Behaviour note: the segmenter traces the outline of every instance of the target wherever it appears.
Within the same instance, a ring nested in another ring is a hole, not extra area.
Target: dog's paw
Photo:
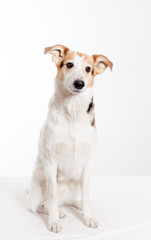
[[[86,226],[93,228],[97,228],[99,225],[99,223],[95,218],[91,217],[89,218],[84,218],[84,222]]]
[[[59,218],[63,218],[67,215],[63,214],[65,213],[60,210],[59,211]]]
[[[49,224],[49,227],[50,231],[55,232],[53,233],[57,233],[60,232],[62,228],[60,222],[58,221],[56,222],[51,223],[53,224]]]

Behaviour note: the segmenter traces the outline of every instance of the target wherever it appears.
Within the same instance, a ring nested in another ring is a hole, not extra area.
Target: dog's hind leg
[[[45,192],[45,185],[44,174],[44,170],[41,162],[39,157],[38,155],[34,170],[31,183],[29,188],[28,203],[28,208],[34,212],[36,212],[37,208],[44,202]]]

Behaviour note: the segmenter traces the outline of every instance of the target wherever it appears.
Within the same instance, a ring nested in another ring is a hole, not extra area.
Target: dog
[[[61,226],[59,219],[66,215],[60,209],[60,205],[69,205],[82,210],[83,221],[86,226],[94,228],[98,227],[98,222],[93,216],[90,205],[88,189],[89,183],[90,155],[96,140],[96,130],[93,99],[94,79],[95,76],[104,72],[108,66],[112,71],[113,63],[106,57],[102,55],[94,55],[90,56],[79,52],[72,51],[68,48],[62,45],[56,45],[54,46],[45,48],[44,53],[48,53],[52,55],[52,59],[57,68],[57,73],[55,81],[55,90],[53,96],[50,100],[48,110],[47,118],[40,133],[38,148],[38,153],[30,186],[28,200],[29,209],[33,211],[48,214],[48,228],[53,232],[60,232]]]

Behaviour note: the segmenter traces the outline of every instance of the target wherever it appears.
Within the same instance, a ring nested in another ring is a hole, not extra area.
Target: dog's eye
[[[73,67],[73,63],[69,62],[66,64],[67,68],[72,68]]]
[[[91,69],[88,65],[86,68],[86,72],[90,72],[91,70]]]

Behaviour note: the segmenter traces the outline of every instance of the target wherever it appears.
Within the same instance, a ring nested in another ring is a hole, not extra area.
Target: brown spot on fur
[[[60,68],[62,68],[64,64],[63,61],[62,61],[60,65]]]
[[[91,101],[88,107],[87,112],[88,114],[90,112],[93,107],[94,109],[93,97],[92,97]]]
[[[96,127],[95,124],[95,120],[94,107],[93,97],[92,97],[91,101],[88,107],[87,112],[89,116],[90,120],[90,124],[94,127]]]
[[[91,123],[92,126],[96,128],[95,119],[95,117],[94,117]]]

